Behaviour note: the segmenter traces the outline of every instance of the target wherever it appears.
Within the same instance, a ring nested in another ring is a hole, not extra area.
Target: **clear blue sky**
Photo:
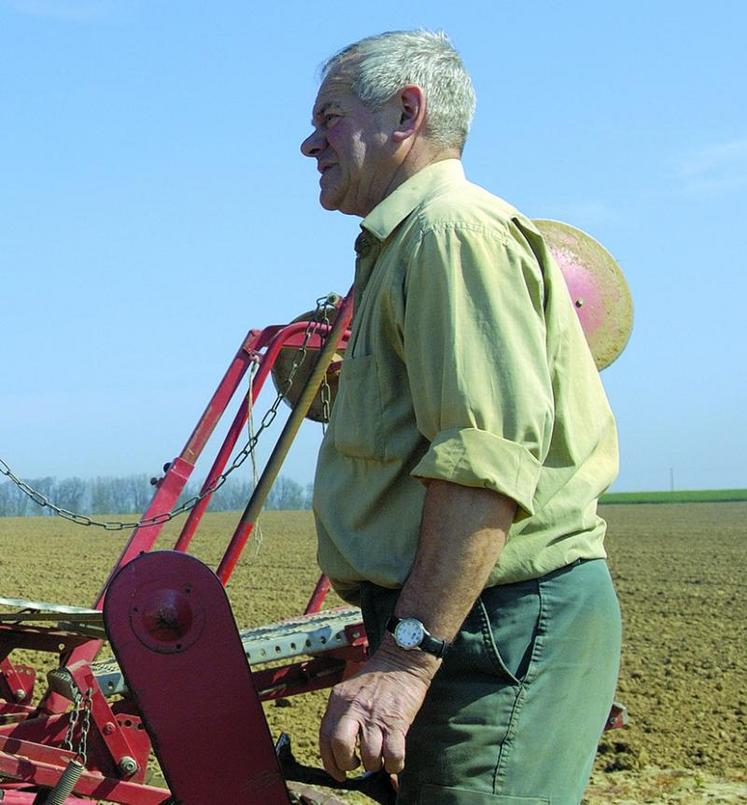
[[[459,48],[477,86],[478,110],[464,160],[469,177],[536,217],[559,218],[589,231],[609,249],[623,266],[635,300],[636,328],[625,354],[602,375],[619,422],[623,459],[617,490],[668,488],[672,467],[677,488],[747,486],[747,374],[745,367],[747,192],[747,3],[733,2],[402,2],[331,4],[118,0],[0,0],[0,454],[22,477],[154,473],[179,450],[247,329],[294,318],[328,290],[348,290],[357,220],[319,209],[316,170],[297,150],[308,129],[318,64],[336,49],[364,35],[397,28],[444,28]],[[284,471],[304,484],[312,478],[319,427],[307,425]]]

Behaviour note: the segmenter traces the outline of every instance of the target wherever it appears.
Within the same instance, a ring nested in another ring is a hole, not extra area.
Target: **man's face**
[[[346,82],[339,77],[329,76],[321,86],[315,102],[312,117],[313,132],[301,145],[302,154],[317,159],[320,174],[320,203],[326,209],[364,217],[383,199],[396,170],[390,139],[392,128],[398,118],[395,102],[387,104],[382,110],[372,111],[363,105]]]

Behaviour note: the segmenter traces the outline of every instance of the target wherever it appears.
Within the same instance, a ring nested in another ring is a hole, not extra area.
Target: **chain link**
[[[109,521],[98,521],[88,516],[65,509],[53,503],[44,495],[16,476],[6,462],[0,457],[0,474],[4,475],[39,506],[50,509],[57,516],[80,525],[98,527],[108,531],[116,531],[163,524],[193,509],[201,500],[219,489],[233,472],[241,466],[248,457],[253,455],[256,446],[262,433],[269,428],[277,415],[279,407],[288,394],[296,374],[307,356],[309,343],[313,334],[322,325],[329,325],[329,308],[335,307],[340,298],[338,294],[331,293],[317,299],[315,311],[304,332],[304,336],[286,380],[269,409],[265,413],[256,432],[251,435],[248,441],[235,457],[229,468],[219,475],[213,483],[199,494],[192,497],[171,511],[133,522]],[[328,421],[330,390],[325,376],[321,390],[325,422]]]
[[[329,422],[331,407],[331,392],[326,371],[323,376],[319,393],[322,405],[322,427],[323,433],[326,433],[326,428]],[[331,326],[328,313],[328,308],[325,306],[323,313],[323,323],[329,327]]]
[[[81,705],[80,728],[80,735],[77,752],[78,759],[85,767],[87,760],[87,743],[90,725],[93,692],[92,688],[88,688],[82,699]]]
[[[62,744],[63,749],[76,752],[76,759],[85,766],[87,759],[87,742],[90,729],[90,721],[93,689],[89,688],[84,695],[76,687],[73,694],[72,707],[68,715],[68,724]],[[77,751],[74,744],[76,729],[80,724]]]
[[[78,689],[76,688],[73,695],[73,706],[68,715],[68,724],[64,739],[62,743],[62,748],[69,751],[74,751],[73,743],[76,726],[79,718],[79,710],[82,697]]]

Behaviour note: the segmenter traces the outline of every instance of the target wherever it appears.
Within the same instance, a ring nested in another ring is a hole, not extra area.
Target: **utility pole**
[[[675,487],[674,486],[674,468],[670,466],[670,492],[674,492]]]

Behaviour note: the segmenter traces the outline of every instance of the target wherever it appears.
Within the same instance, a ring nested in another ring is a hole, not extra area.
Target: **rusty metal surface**
[[[602,370],[611,364],[623,351],[631,334],[633,322],[633,310],[631,294],[621,269],[615,260],[604,247],[588,234],[568,224],[552,220],[536,219],[534,223],[543,236],[564,277],[577,313],[598,369]]]

